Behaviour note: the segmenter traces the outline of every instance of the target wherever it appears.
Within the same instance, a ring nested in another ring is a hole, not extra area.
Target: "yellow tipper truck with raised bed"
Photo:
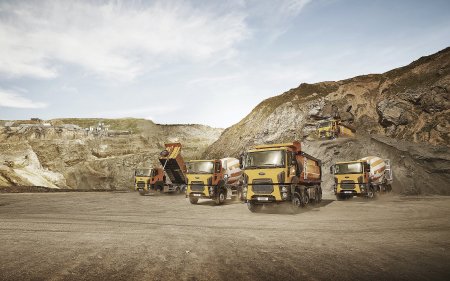
[[[387,192],[391,191],[391,186],[393,178],[390,160],[374,156],[369,156],[355,161],[339,162],[331,166],[330,170],[334,177],[334,192],[338,200],[358,196],[373,198],[376,192]]]
[[[289,203],[294,211],[301,207],[306,206],[309,202],[318,203],[322,200],[321,177],[322,176],[321,161],[306,153],[301,150],[301,144],[296,141],[289,143],[262,145],[257,146],[247,151],[243,157],[243,163],[244,173],[243,194],[249,210],[253,212],[259,211],[264,205],[280,203]]]
[[[159,160],[163,168],[142,169],[137,169],[135,172],[135,188],[142,196],[152,191],[158,191],[166,193],[180,193],[185,191],[186,185],[186,166],[181,155],[181,143],[167,143],[164,150],[160,153]]]
[[[186,196],[192,204],[197,204],[199,199],[213,199],[217,205],[222,204],[228,198],[235,197],[236,199],[240,199],[242,190],[241,187],[241,180],[242,172],[240,168],[239,160],[235,158],[222,158],[224,159],[208,160],[192,160],[187,163],[187,175],[188,183]]]
[[[317,128],[317,134],[320,139],[333,139],[339,137],[353,137],[355,134],[355,130],[349,126],[348,125],[344,125],[339,119],[332,119],[330,120],[322,121],[318,123]]]

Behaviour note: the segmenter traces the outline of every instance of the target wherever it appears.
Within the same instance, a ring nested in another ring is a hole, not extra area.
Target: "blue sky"
[[[369,73],[380,73],[409,63],[422,56],[431,54],[450,46],[450,1],[413,1],[294,0],[172,1],[0,1],[0,119],[12,119],[78,117],[120,118],[125,117],[147,118],[159,123],[197,123],[220,127],[227,127],[239,121],[264,99],[284,92],[304,82],[311,83],[329,80],[338,80]]]

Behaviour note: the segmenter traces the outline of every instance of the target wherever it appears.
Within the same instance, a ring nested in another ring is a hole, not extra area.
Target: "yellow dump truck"
[[[309,202],[318,203],[322,201],[321,176],[322,178],[321,161],[306,153],[301,150],[301,144],[296,141],[289,143],[262,145],[257,146],[247,151],[243,157],[243,163],[244,173],[243,194],[249,210],[252,212],[257,212],[265,205],[272,204],[289,203],[293,211],[297,211],[301,207],[305,207]]]
[[[222,158],[224,159],[206,160],[194,160],[187,162],[187,176],[188,182],[186,196],[189,200],[191,204],[197,204],[199,199],[213,199],[217,205],[224,203],[227,198],[231,198],[240,199],[242,191],[241,180],[242,172],[240,168],[239,160],[235,158]]]
[[[165,145],[165,149],[160,153],[159,160],[162,167],[147,169],[135,169],[135,188],[142,196],[153,191],[158,191],[166,193],[180,193],[185,191],[187,178],[186,177],[186,166],[181,155],[181,143],[169,143]]]
[[[355,134],[355,130],[347,125],[342,124],[342,122],[338,119],[332,119],[330,120],[322,121],[318,123],[317,128],[317,134],[320,139],[333,139],[339,137],[353,137]]]
[[[384,159],[374,156],[369,156],[355,161],[339,162],[330,167],[330,171],[334,176],[334,192],[338,200],[340,200],[356,196],[371,198],[375,196],[376,192],[388,192],[392,190],[391,185],[393,181],[393,176],[391,167],[391,163],[389,159]]]
[[[139,194],[144,195],[151,190],[160,190],[163,188],[165,180],[163,169],[159,168],[140,168],[135,170],[135,190],[139,192]]]

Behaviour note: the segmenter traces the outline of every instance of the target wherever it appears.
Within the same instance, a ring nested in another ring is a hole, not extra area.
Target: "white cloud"
[[[249,33],[244,14],[239,12],[218,13],[208,9],[197,8],[187,2],[172,2],[162,1],[147,5],[137,2],[116,1],[112,2],[30,1],[32,2],[0,3],[0,12],[5,15],[0,18],[0,72],[10,77],[18,77],[53,78],[59,74],[58,69],[64,63],[80,66],[89,73],[103,77],[124,80],[131,80],[146,71],[160,67],[162,65],[182,61],[198,62],[217,57],[231,57],[235,52],[235,45],[246,37]]]
[[[47,106],[45,103],[39,102],[35,102],[23,96],[16,92],[0,89],[0,107],[8,107],[15,108],[30,109],[43,108]]]

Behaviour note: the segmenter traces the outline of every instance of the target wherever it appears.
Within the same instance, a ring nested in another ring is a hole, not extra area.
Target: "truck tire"
[[[366,198],[370,199],[374,199],[375,197],[375,189],[372,185],[371,188],[370,186],[367,192]]]
[[[256,213],[260,211],[262,209],[263,205],[256,204],[250,201],[248,203],[247,201],[247,206],[250,211],[254,213]]]
[[[198,198],[190,197],[189,200],[191,204],[197,204],[198,202]]]
[[[143,196],[147,193],[142,189],[139,189],[138,191],[141,196]]]
[[[155,187],[155,191],[158,191],[162,193],[164,189],[163,185],[159,184],[156,184]]]
[[[236,192],[236,194],[234,200],[237,201],[242,201],[243,199],[242,197],[243,193],[242,195],[242,190],[240,189],[239,188]]]
[[[313,202],[316,206],[317,205],[319,204],[321,200],[320,195],[321,192],[319,187],[315,187],[315,192],[314,197],[315,195]]]
[[[300,207],[302,208],[306,207],[309,202],[310,199],[308,193],[305,189],[302,189],[300,193]]]
[[[386,190],[388,193],[392,191],[392,187],[389,183],[386,188]]]
[[[298,213],[301,205],[301,199],[299,194],[298,193],[294,193],[291,200],[290,209],[291,213],[296,214],[294,213]]]
[[[226,195],[225,191],[221,190],[223,191],[220,191],[219,193],[214,200],[215,200],[216,205],[219,205],[225,202],[226,198]]]

